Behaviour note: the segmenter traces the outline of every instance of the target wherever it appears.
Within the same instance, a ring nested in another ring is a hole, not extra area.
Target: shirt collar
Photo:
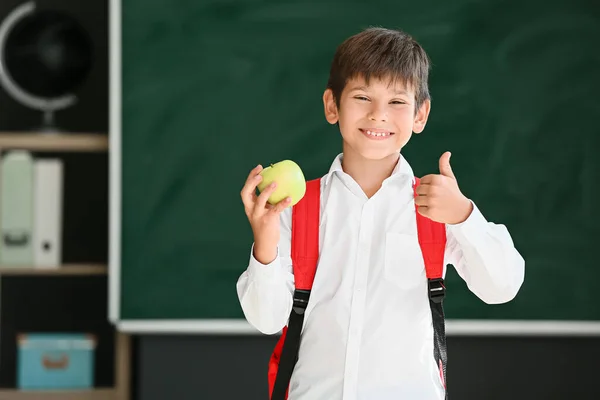
[[[411,180],[413,186],[415,183],[415,179],[413,171],[411,167],[403,156],[404,155],[400,154],[399,160],[393,170],[390,178],[394,178],[400,176],[408,176]],[[324,178],[325,180],[325,185],[328,185],[330,181],[332,176],[337,172],[344,173],[342,166],[343,153],[339,153],[336,157],[332,163],[328,173]]]

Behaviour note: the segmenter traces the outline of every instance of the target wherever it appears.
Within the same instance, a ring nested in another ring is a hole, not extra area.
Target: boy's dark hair
[[[336,103],[339,108],[341,94],[348,80],[360,76],[368,83],[370,78],[382,79],[399,80],[404,84],[409,84],[415,89],[416,101],[416,112],[425,100],[429,99],[428,78],[430,66],[430,59],[418,42],[405,32],[377,27],[372,27],[350,37],[338,46],[331,65],[327,88],[331,89]]]

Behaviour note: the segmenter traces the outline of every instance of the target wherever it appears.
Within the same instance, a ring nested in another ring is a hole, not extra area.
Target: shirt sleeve
[[[291,207],[287,207],[280,215],[280,239],[277,251],[277,257],[269,264],[265,265],[256,260],[253,253],[254,243],[250,250],[250,259],[247,268],[238,279],[236,287],[239,301],[245,317],[250,324],[259,331],[266,334],[275,334],[282,330],[287,323],[293,302],[294,280],[291,255]]]
[[[507,229],[504,225],[488,222],[473,202],[473,211],[467,219],[460,224],[447,224],[446,264],[452,264],[461,278],[465,281],[469,289],[483,301],[489,304],[499,304],[508,302],[516,296],[524,280],[524,259],[516,249],[512,239]]]

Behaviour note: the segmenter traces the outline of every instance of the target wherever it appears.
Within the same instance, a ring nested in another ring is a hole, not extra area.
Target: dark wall
[[[597,386],[600,351],[600,338],[484,337],[448,337],[449,355],[448,386],[451,400],[503,400],[564,399],[591,400],[600,398]],[[258,336],[142,336],[138,342],[136,400],[213,400],[230,399],[267,400],[266,369],[268,358],[278,337]]]

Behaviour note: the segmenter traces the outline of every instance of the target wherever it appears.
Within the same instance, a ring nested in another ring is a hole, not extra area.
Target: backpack
[[[286,400],[291,376],[297,360],[304,315],[309,299],[319,257],[320,188],[321,178],[307,181],[307,189],[304,197],[292,208],[292,217],[291,254],[295,284],[292,309],[287,326],[283,328],[281,336],[274,349],[269,362],[268,377],[270,400]],[[438,365],[441,379],[446,390],[445,382],[447,358],[445,328],[445,319],[442,304],[445,294],[445,287],[443,277],[443,266],[446,241],[445,224],[435,222],[416,212],[418,238],[424,260],[428,282],[428,293],[434,329],[434,359]],[[417,177],[413,188],[415,197],[419,181]]]

